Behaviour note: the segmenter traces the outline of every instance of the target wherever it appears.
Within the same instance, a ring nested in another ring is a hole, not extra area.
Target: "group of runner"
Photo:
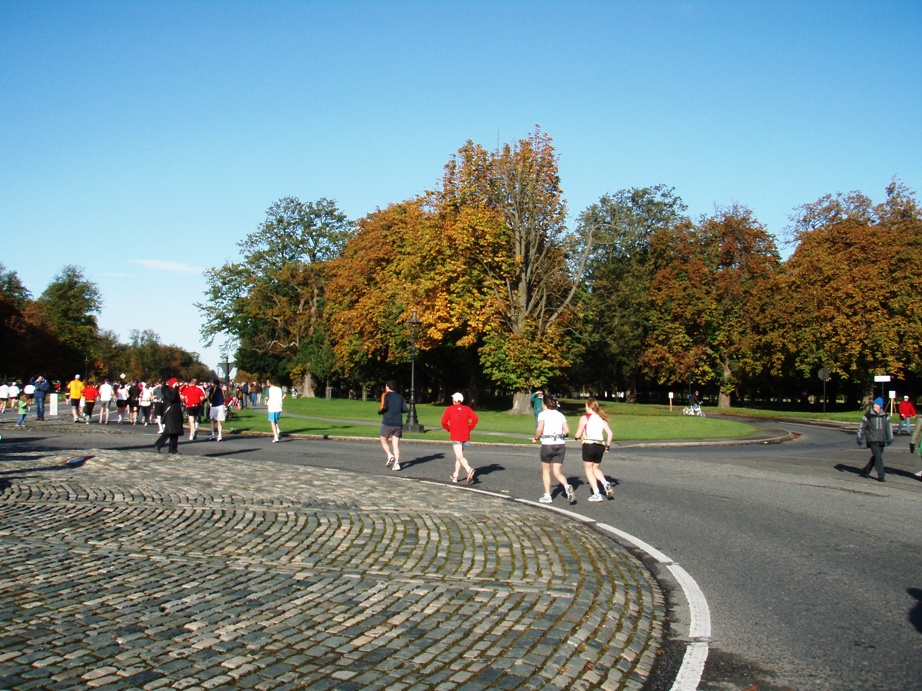
[[[539,401],[541,408],[536,417],[536,430],[532,441],[541,443],[542,478],[544,493],[539,499],[539,503],[552,503],[551,478],[555,478],[560,484],[562,492],[570,504],[576,503],[575,491],[561,471],[566,452],[565,440],[570,435],[570,428],[555,399],[539,390],[532,397],[532,401]],[[614,498],[614,488],[600,468],[603,456],[610,448],[614,436],[606,415],[595,398],[588,398],[585,403],[585,414],[580,417],[575,438],[582,442],[582,457],[585,473],[592,492],[588,501],[597,502]],[[469,446],[471,433],[478,423],[478,415],[468,406],[464,405],[464,396],[460,392],[452,394],[452,402],[443,413],[440,424],[449,434],[455,457],[455,468],[448,478],[456,484],[463,475],[468,485],[473,482],[476,472],[464,455],[464,449]],[[380,443],[387,457],[386,466],[396,471],[401,470],[399,442],[403,432],[403,414],[408,412],[405,400],[396,390],[396,383],[388,380],[380,400],[379,414],[383,416],[380,434]]]

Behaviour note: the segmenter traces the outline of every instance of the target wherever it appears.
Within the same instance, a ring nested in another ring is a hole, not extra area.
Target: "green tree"
[[[329,346],[317,338],[325,333],[320,327],[324,309],[327,263],[339,254],[351,231],[351,225],[332,200],[321,199],[314,203],[301,201],[295,197],[284,197],[268,208],[266,220],[239,244],[244,260],[206,271],[206,303],[197,305],[204,318],[202,337],[209,346],[219,334],[238,344],[236,360],[239,366],[250,371],[287,379],[293,372],[301,377],[304,395],[313,396],[313,375],[326,379]]]
[[[95,359],[95,348],[98,336],[98,329],[96,317],[102,306],[101,294],[96,284],[86,279],[82,267],[67,265],[55,277],[39,298],[42,314],[57,338],[67,350],[67,364],[75,371],[82,371],[87,361]]]
[[[582,331],[587,350],[587,361],[593,377],[592,383],[614,390],[625,390],[627,402],[635,402],[641,376],[640,359],[653,328],[651,289],[653,269],[650,259],[650,240],[655,232],[672,228],[685,218],[685,205],[671,187],[659,186],[622,190],[613,195],[606,195],[579,216],[578,231],[585,235],[594,229],[595,239],[586,273],[585,318],[582,323]]]

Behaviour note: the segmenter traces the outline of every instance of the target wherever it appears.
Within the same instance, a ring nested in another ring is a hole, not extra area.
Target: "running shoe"
[[[605,493],[608,499],[614,499],[614,486],[610,483],[605,483]]]
[[[467,473],[466,482],[468,485],[472,484],[475,476],[475,471],[472,467]]]
[[[391,468],[395,471],[400,471],[401,467],[399,463],[395,460]]]
[[[391,467],[395,461],[395,457],[391,454],[389,454],[386,463],[386,467]]]
[[[552,503],[552,498],[550,494],[544,494],[538,501],[540,502],[538,503],[548,504]]]
[[[570,504],[575,504],[576,500],[573,488],[571,485],[567,484],[565,487],[566,497]]]
[[[603,501],[603,497],[600,493],[595,493],[590,496],[588,500],[590,502],[599,502]]]

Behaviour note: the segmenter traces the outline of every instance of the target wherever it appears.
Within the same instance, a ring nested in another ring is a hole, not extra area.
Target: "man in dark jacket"
[[[380,437],[382,447],[387,455],[386,465],[396,471],[401,469],[399,462],[399,441],[402,436],[403,420],[403,415],[409,411],[404,398],[396,390],[396,384],[392,379],[385,383],[385,390],[381,397],[381,401],[378,413],[383,416]],[[393,453],[389,445],[389,441],[392,445]]]
[[[884,409],[884,401],[879,397],[874,400],[872,407],[862,418],[857,435],[856,441],[859,446],[866,445],[870,449],[872,454],[871,458],[861,473],[861,476],[867,478],[873,465],[877,473],[879,482],[885,482],[885,470],[882,458],[884,447],[892,444],[893,438],[892,426],[889,415]]]
[[[50,383],[41,375],[36,375],[30,382],[34,387],[34,399],[36,407],[36,416],[37,420],[45,420],[45,398],[50,389]]]
[[[179,454],[178,447],[178,438],[184,431],[182,404],[180,400],[179,383],[176,378],[171,378],[162,389],[163,409],[162,421],[163,425],[163,432],[155,443],[155,448],[159,453],[165,441],[169,440],[169,454]]]

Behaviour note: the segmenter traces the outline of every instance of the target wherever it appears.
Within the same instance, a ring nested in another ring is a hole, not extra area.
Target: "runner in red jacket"
[[[441,421],[441,426],[448,431],[456,459],[454,473],[449,477],[454,482],[458,482],[459,474],[462,467],[466,470],[466,484],[472,484],[475,472],[463,454],[464,447],[468,446],[470,442],[470,433],[475,427],[478,422],[478,417],[471,408],[463,404],[464,399],[462,393],[454,393],[452,397],[452,404],[444,412]]]

